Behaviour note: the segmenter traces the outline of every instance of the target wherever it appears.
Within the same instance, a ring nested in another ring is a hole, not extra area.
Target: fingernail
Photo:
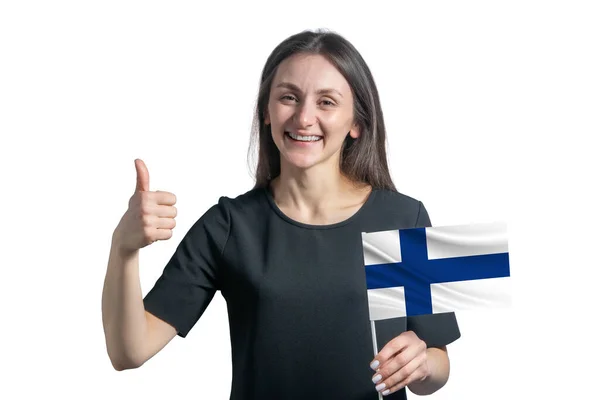
[[[384,396],[388,395],[390,392],[390,390],[388,389],[382,392],[383,397]]]
[[[385,388],[386,387],[385,383],[382,383],[378,385],[374,388],[378,391],[379,391]]]
[[[375,383],[379,382],[382,378],[381,374],[376,375],[372,380],[374,384]]]
[[[379,366],[379,362],[380,361],[377,360],[373,361],[370,365],[370,366],[373,370],[377,370],[375,369]]]

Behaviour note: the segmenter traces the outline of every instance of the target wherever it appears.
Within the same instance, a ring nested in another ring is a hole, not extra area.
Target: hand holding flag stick
[[[412,331],[405,331],[385,345],[371,364],[371,368],[376,371],[372,379],[376,386],[375,388],[380,394],[385,396],[395,392],[417,381],[423,381],[430,376],[431,373],[426,343],[422,340]]]

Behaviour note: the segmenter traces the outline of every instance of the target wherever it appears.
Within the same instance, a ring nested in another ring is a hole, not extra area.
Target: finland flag
[[[507,231],[505,223],[494,223],[417,228],[366,233],[362,233],[370,321],[409,316],[450,312],[473,309],[503,307],[510,307],[509,266]]]

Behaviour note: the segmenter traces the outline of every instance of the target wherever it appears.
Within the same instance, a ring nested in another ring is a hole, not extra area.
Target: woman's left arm
[[[449,360],[446,346],[440,347],[442,348],[431,347],[427,349],[427,360],[429,372],[429,376],[422,380],[418,380],[408,385],[409,390],[418,395],[426,395],[434,393],[441,388],[447,383],[449,376]]]
[[[418,395],[427,395],[435,392],[445,385],[449,376],[449,360],[446,346],[427,348],[427,344],[412,331],[406,331],[387,343],[377,355],[370,366],[376,371],[373,377],[375,388],[385,396],[407,387],[412,392]]]

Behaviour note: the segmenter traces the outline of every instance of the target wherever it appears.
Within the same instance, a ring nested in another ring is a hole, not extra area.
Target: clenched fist
[[[122,252],[133,252],[159,240],[166,240],[172,237],[172,230],[175,226],[175,219],[177,212],[175,207],[176,197],[173,193],[162,191],[149,191],[149,173],[143,161],[136,158],[135,163],[137,175],[136,189],[129,201],[129,207],[123,216],[114,232],[113,239]]]

